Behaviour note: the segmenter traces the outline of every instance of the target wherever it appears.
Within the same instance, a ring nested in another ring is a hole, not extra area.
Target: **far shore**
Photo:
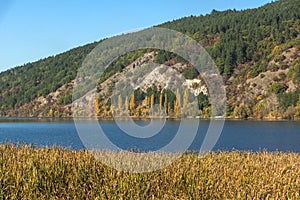
[[[287,119],[268,117],[260,119],[258,118],[250,118],[244,119],[240,118],[224,117],[217,116],[213,118],[203,118],[198,116],[194,117],[191,116],[179,118],[171,117],[161,117],[157,116],[153,117],[137,117],[133,116],[128,118],[129,117],[93,117],[83,116],[79,117],[67,116],[56,117],[38,116],[0,116],[0,122],[3,121],[21,121],[25,122],[30,121],[76,121],[74,120],[81,121],[89,120],[106,121],[115,121],[113,120],[127,121],[129,120],[140,121],[159,120],[164,119],[173,121],[188,120],[199,120],[206,121],[214,119],[215,120],[236,121],[291,121],[300,122],[300,119]]]

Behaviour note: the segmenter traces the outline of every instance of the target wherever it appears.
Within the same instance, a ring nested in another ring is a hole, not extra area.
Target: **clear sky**
[[[0,0],[0,71],[29,62],[60,53],[75,47],[125,32],[141,29],[186,16],[205,14],[210,13],[212,9],[220,10],[233,9],[242,9],[258,7],[272,1],[268,0],[157,0],[152,0],[148,1],[140,0],[38,0]]]

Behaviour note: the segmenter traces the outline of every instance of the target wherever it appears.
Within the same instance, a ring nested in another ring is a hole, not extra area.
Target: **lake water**
[[[290,121],[226,121],[220,137],[217,143],[213,149],[214,151],[223,150],[236,150],[259,151],[264,150],[271,151],[300,152],[300,122]],[[31,144],[39,146],[50,146],[57,145],[73,149],[80,149],[84,148],[76,129],[75,125],[73,121],[20,121],[2,120],[0,123],[0,142],[5,143],[22,143]],[[179,127],[180,121],[175,121],[169,120],[158,134],[152,137],[145,139],[133,137],[123,133],[113,121],[102,121],[100,124],[110,141],[119,147],[125,150],[130,148],[144,151],[153,150],[158,150],[170,142],[174,137]],[[204,137],[208,128],[209,121],[200,121],[197,135],[188,150],[199,151]],[[141,126],[147,125],[148,121],[136,121]]]

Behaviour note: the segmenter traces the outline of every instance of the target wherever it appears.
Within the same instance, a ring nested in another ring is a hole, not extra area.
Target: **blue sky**
[[[136,0],[93,0],[89,1],[79,0],[7,0],[0,3],[0,71],[1,71],[46,57],[60,53],[75,47],[125,32],[141,29],[186,16],[205,14],[210,13],[212,9],[220,10],[233,9],[242,9],[258,7],[272,1],[268,0],[208,0],[155,0],[148,1]]]

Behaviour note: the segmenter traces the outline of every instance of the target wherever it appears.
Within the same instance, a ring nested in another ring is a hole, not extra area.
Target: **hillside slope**
[[[191,16],[165,23],[159,26],[176,30],[191,36],[207,49],[218,67],[225,81],[228,101],[227,116],[235,118],[284,118],[295,119],[300,117],[300,49],[300,2],[296,0],[282,0],[271,3],[259,8],[240,11],[230,10],[221,12],[214,10],[209,15],[201,16]],[[76,76],[76,72],[85,57],[99,42],[95,42],[69,51],[65,53],[12,69],[0,74],[0,115],[5,116],[67,116],[71,115],[70,107],[73,82]],[[111,109],[108,100],[110,93],[101,94],[102,89],[109,90],[113,85],[105,85],[109,79],[130,66],[139,59],[143,59],[147,50],[131,53],[114,62],[107,70],[100,82],[98,87],[99,95],[96,108],[101,116],[108,116]],[[185,66],[181,72],[188,80],[196,79],[201,80],[201,76],[193,71],[190,65],[175,55],[161,51],[148,50],[154,54],[153,61],[171,66],[177,64]],[[162,92],[168,93],[169,113],[175,115],[174,107],[175,101],[174,94],[161,90],[149,89],[147,94],[147,88],[135,100],[134,111],[131,112],[136,115],[136,109],[140,109],[139,113],[144,112],[143,101],[151,99],[154,95],[154,102],[164,104],[165,98],[160,102]],[[207,94],[198,94],[200,115],[207,117],[210,111],[210,106],[207,102]]]

